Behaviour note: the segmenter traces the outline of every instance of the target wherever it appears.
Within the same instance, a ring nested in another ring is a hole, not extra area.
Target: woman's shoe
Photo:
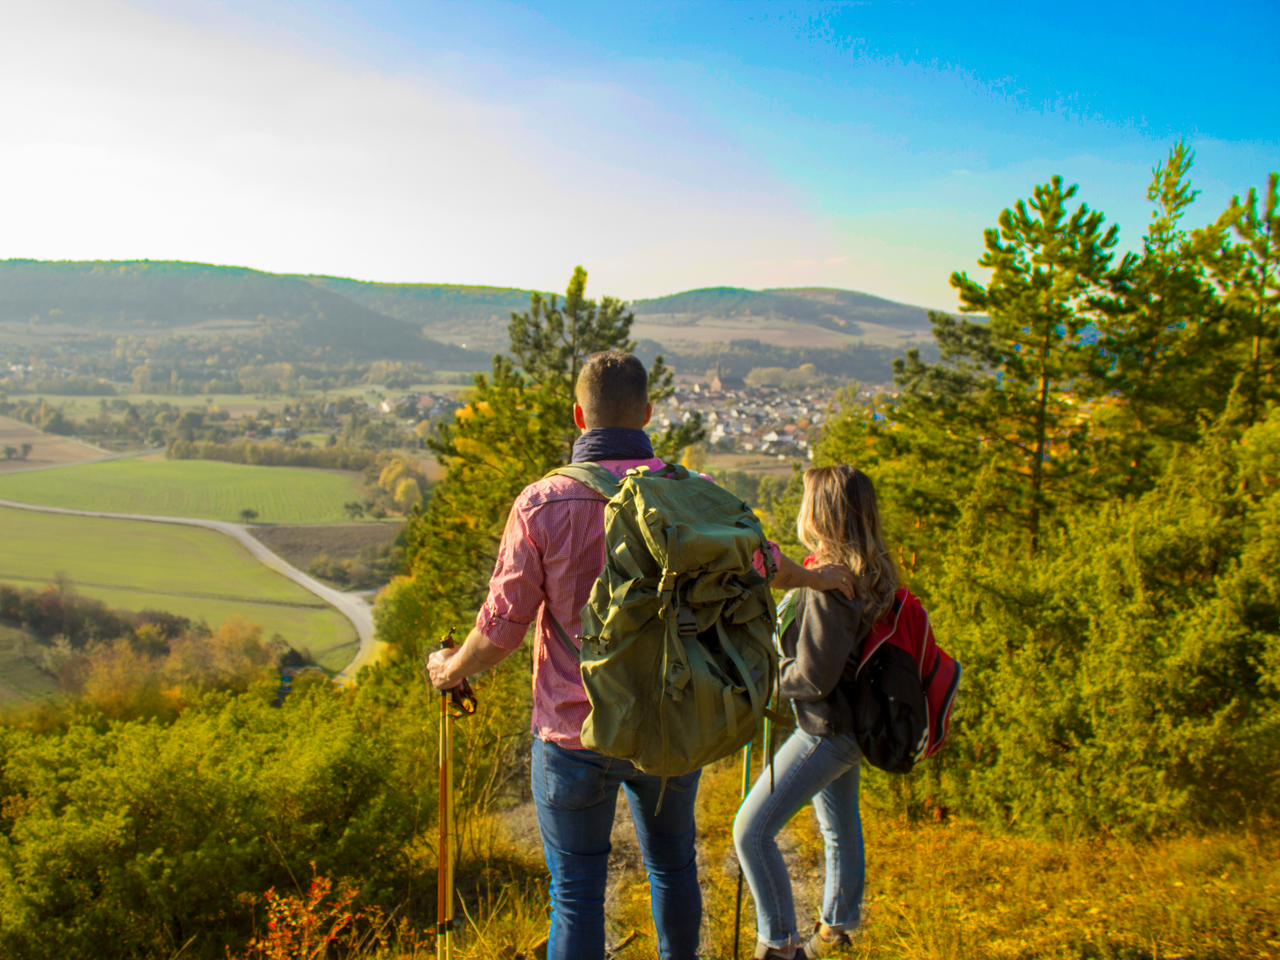
[[[802,952],[798,950],[793,954],[777,950],[762,942],[758,942],[757,948],[752,960],[801,960]]]
[[[796,960],[814,960],[831,955],[836,949],[852,946],[852,940],[846,932],[832,930],[824,924],[819,923],[816,928],[814,934],[796,955]]]

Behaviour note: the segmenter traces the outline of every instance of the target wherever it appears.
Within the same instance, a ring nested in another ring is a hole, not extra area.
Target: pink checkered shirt
[[[583,749],[580,739],[581,727],[590,710],[577,661],[564,646],[545,614],[548,607],[571,638],[581,632],[580,612],[605,565],[604,496],[565,476],[538,480],[524,489],[513,505],[502,538],[488,596],[477,617],[476,628],[495,646],[512,651],[522,643],[531,622],[537,617],[533,663],[533,732],[540,738],[570,749]],[[656,459],[599,461],[599,465],[620,476],[640,465],[659,470],[664,462]],[[764,574],[763,559],[758,552],[753,564]],[[771,544],[776,564],[781,557],[777,546]]]

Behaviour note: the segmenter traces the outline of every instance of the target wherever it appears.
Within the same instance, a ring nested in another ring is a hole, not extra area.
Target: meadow
[[[54,515],[0,508],[0,526],[4,531],[4,553],[0,561],[0,581],[34,588],[64,573],[80,593],[128,610],[160,609],[215,625],[238,612],[262,626],[264,638],[278,632],[295,648],[307,648],[326,669],[342,669],[358,648],[354,629],[346,619],[314,595],[254,560],[237,542],[214,531],[164,524]]]
[[[355,474],[295,468],[250,466],[212,461],[185,460],[181,461],[124,459],[0,477],[0,499],[57,507],[97,511],[238,521],[242,510],[256,510],[259,523],[327,523],[345,520],[343,503],[358,499]]]

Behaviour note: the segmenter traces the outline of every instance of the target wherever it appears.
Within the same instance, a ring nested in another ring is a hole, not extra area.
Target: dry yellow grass
[[[849,958],[900,958],[904,960],[1029,960],[1077,958],[1234,960],[1238,958],[1280,958],[1280,841],[1270,829],[1241,829],[1235,833],[1180,837],[1141,843],[1104,839],[1052,840],[1002,836],[973,824],[954,821],[920,825],[864,810],[868,865],[867,922]],[[537,843],[506,844],[499,839],[489,863],[462,863],[460,881],[466,905],[454,955],[460,960],[529,955],[546,934],[546,887]],[[731,829],[739,784],[736,765],[726,761],[704,774],[699,821],[705,920],[703,957],[707,960],[727,960],[732,954],[736,862],[731,853]],[[637,864],[611,877],[608,940],[621,960],[655,955],[648,885]],[[815,921],[822,881],[822,850],[811,808],[804,809],[788,827],[801,923]],[[744,899],[741,957],[749,957],[754,949],[754,917],[749,892]],[[434,951],[428,939],[420,949],[425,957]]]

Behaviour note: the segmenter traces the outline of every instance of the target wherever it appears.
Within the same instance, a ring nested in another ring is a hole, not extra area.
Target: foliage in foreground
[[[414,922],[417,907],[433,909],[438,699],[421,678],[374,669],[357,688],[342,693],[312,685],[272,707],[277,684],[264,681],[242,694],[210,693],[188,706],[169,724],[150,719],[111,720],[81,705],[10,720],[0,730],[0,954],[9,957],[171,957],[190,940],[183,957],[222,957],[226,946],[241,944],[263,919],[246,906],[268,889],[291,890],[295,879],[319,875],[342,878],[359,887],[363,905],[400,904]],[[528,658],[518,658],[478,686],[488,709],[458,726],[455,740],[459,857],[473,862],[495,826],[491,817],[528,749]]]

